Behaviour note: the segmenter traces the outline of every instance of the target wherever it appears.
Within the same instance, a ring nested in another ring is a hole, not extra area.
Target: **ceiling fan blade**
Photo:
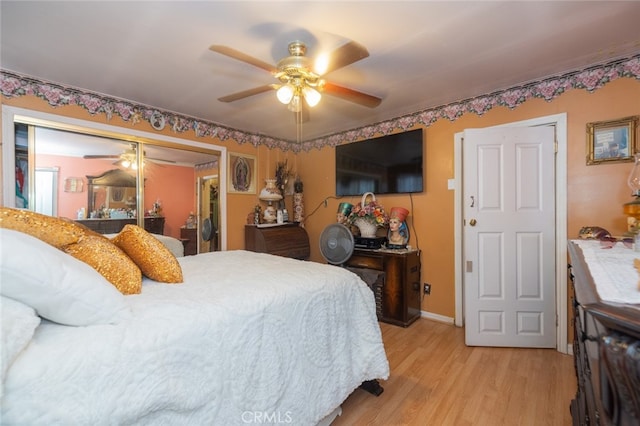
[[[356,42],[352,41],[332,51],[329,55],[327,65],[324,70],[318,69],[316,70],[322,75],[324,75],[341,68],[356,62],[369,56],[368,50],[363,46]]]
[[[231,102],[262,93],[276,88],[276,85],[272,84],[257,87],[243,91],[239,92],[219,98],[217,99],[222,102]]]
[[[85,155],[84,154],[83,159],[105,159],[120,158],[120,155]]]
[[[351,89],[328,82],[326,82],[323,88],[323,93],[333,96],[364,106],[371,108],[375,108],[381,103],[382,99],[362,92]]]
[[[213,51],[230,57],[249,64],[265,70],[271,73],[276,73],[276,66],[272,65],[253,57],[230,47],[221,45],[212,45],[209,49]]]

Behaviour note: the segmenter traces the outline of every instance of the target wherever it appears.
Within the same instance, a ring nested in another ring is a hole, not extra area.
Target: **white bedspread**
[[[336,408],[362,381],[388,377],[389,369],[376,317],[373,293],[360,279],[343,268],[244,251],[223,251],[179,258],[186,282],[171,285],[145,280],[142,294],[125,298],[134,312],[131,324],[71,327],[43,321],[30,344],[8,371],[2,403],[2,424],[40,425],[161,424],[219,425],[274,424],[313,425]]]

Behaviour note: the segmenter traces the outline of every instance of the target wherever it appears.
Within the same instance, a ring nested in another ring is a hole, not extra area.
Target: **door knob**
[[[470,226],[475,226],[477,223],[476,219],[471,219],[469,222]]]

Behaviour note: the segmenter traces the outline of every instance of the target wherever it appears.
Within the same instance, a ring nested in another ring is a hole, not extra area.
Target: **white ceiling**
[[[278,102],[273,91],[231,103],[219,102],[216,98],[276,81],[268,72],[209,50],[211,44],[226,45],[273,65],[287,54],[287,43],[299,39],[308,44],[307,55],[313,57],[323,49],[333,50],[351,39],[367,47],[371,56],[327,75],[328,81],[383,98],[381,105],[372,109],[325,95],[302,128],[303,141],[371,124],[411,113],[640,53],[640,2],[588,1],[452,1],[446,2],[424,1],[320,1],[268,1],[244,2],[201,1],[123,2],[98,1],[1,1],[0,65],[3,69],[203,119],[229,127],[289,140],[297,138],[294,115]]]

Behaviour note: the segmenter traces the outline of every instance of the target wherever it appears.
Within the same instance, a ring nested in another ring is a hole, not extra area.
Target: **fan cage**
[[[336,223],[328,226],[323,231],[320,237],[320,248],[322,256],[331,264],[341,264],[347,261],[352,255],[355,245],[353,236],[348,228],[341,224]]]

